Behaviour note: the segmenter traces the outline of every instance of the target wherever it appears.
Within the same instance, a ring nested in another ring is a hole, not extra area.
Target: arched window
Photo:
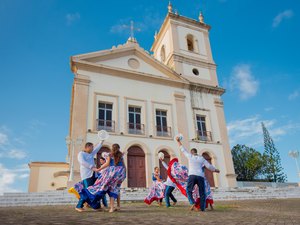
[[[189,34],[186,39],[187,39],[187,47],[189,51],[194,51],[194,39],[193,35]]]
[[[164,62],[165,62],[165,48],[164,44],[161,48],[160,57],[161,57],[161,61]]]

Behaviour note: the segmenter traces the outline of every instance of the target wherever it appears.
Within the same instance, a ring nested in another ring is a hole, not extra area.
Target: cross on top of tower
[[[132,21],[130,21],[130,27],[125,25],[125,27],[130,28],[130,37],[128,39],[129,42],[132,42],[137,43],[137,41],[135,37],[134,36],[134,31],[137,30],[135,31],[140,31],[140,29],[135,27],[134,26],[134,22]]]

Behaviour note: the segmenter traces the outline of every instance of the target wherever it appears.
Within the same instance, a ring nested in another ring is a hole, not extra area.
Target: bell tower
[[[218,83],[216,71],[216,65],[213,59],[210,45],[209,34],[210,26],[205,23],[203,14],[200,12],[198,20],[192,19],[179,15],[177,11],[173,11],[171,3],[169,3],[167,15],[158,33],[155,34],[154,39],[155,39],[151,49],[153,52],[156,59],[168,66],[179,74],[180,74],[185,78],[194,83],[202,84],[215,87],[218,86]]]

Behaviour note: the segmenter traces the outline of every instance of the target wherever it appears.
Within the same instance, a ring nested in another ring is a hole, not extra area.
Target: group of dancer
[[[171,207],[170,202],[170,197],[173,202],[173,206],[176,206],[177,200],[172,193],[176,187],[183,195],[187,197],[191,207],[190,209],[197,211],[199,210],[204,211],[209,205],[213,210],[213,199],[209,184],[205,176],[205,169],[215,172],[217,173],[221,172],[208,162],[201,156],[197,154],[197,149],[193,148],[189,153],[183,146],[179,137],[176,137],[176,140],[182,153],[183,153],[188,160],[189,164],[189,169],[185,166],[180,164],[177,158],[172,158],[168,165],[160,158],[163,166],[167,171],[167,180],[163,183],[160,175],[159,174],[159,168],[157,167],[154,168],[153,179],[152,177],[153,182],[148,195],[143,202],[150,205],[154,201],[158,201],[160,206],[162,205],[162,199],[164,198],[166,203],[166,207]]]
[[[87,207],[97,210],[101,209],[101,201],[105,208],[109,207],[108,211],[111,213],[120,210],[120,188],[122,183],[126,177],[126,170],[122,153],[118,144],[113,144],[110,153],[102,154],[101,165],[98,169],[95,164],[94,157],[102,147],[104,141],[100,141],[96,146],[89,142],[85,144],[85,149],[78,154],[78,160],[80,167],[81,181],[75,184],[69,191],[77,196],[78,200],[75,210],[82,213]],[[167,180],[163,182],[158,166],[154,168],[154,172],[152,177],[153,183],[147,196],[144,201],[149,206],[153,201],[157,201],[160,207],[162,204],[162,200],[165,199],[166,207],[171,207],[170,198],[173,202],[173,207],[178,202],[172,192],[177,188],[183,195],[187,197],[191,206],[190,210],[203,211],[210,205],[212,209],[213,200],[209,184],[205,177],[204,168],[219,173],[220,171],[213,166],[201,156],[197,154],[197,151],[194,147],[189,153],[183,146],[179,137],[175,137],[181,151],[189,161],[189,169],[185,166],[180,164],[177,158],[173,158],[168,164],[164,161],[162,156],[160,159],[162,164],[167,171]],[[109,205],[108,207],[105,195],[109,196]],[[115,200],[117,200],[117,207],[114,207]]]
[[[94,157],[98,152],[103,144],[104,141],[102,141],[95,146],[90,142],[86,143],[83,151],[79,152],[78,157],[78,161],[80,165],[80,174],[82,180],[74,185],[74,187],[69,189],[69,192],[74,193],[77,197],[79,199],[77,204],[75,210],[79,212],[85,211],[84,206],[93,208],[95,210],[101,209],[101,200],[106,208],[107,207],[106,194],[109,196],[109,212],[113,212],[120,209],[120,188],[122,183],[126,177],[126,170],[123,157],[123,154],[120,150],[120,146],[117,144],[113,144],[111,150],[109,154],[104,154],[102,160],[102,164],[98,169],[95,164]],[[114,204],[115,200],[117,200],[117,206],[115,209]]]

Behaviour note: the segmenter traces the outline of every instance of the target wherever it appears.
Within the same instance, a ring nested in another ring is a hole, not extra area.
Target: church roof
[[[125,71],[131,73],[142,73],[146,76],[153,76],[156,78],[166,79],[188,84],[187,80],[173,70],[156,59],[147,51],[140,47],[138,43],[135,41],[128,40],[125,44],[121,44],[117,46],[113,46],[111,49],[98,51],[84,54],[76,55],[71,57],[71,67],[73,72],[76,72],[77,65],[82,65],[100,67],[105,68],[103,69],[120,70]],[[139,68],[135,68],[133,64],[131,66],[128,58],[135,59],[142,65]],[[116,64],[116,61],[112,61],[115,59],[123,60],[123,62]],[[128,61],[129,66],[124,64]]]

